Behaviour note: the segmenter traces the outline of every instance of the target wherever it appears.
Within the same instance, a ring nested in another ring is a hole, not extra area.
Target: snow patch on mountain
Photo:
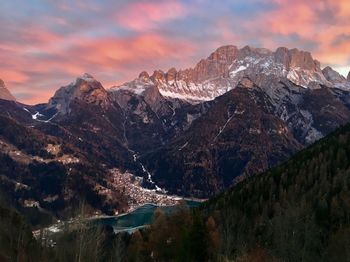
[[[147,79],[143,77],[140,77],[130,82],[124,83],[123,85],[119,86],[114,86],[109,89],[109,91],[113,92],[118,91],[128,91],[133,93],[137,95],[141,95],[145,92],[147,88],[152,86],[155,84],[147,78]]]
[[[248,68],[247,67],[242,65],[240,66],[236,69],[230,72],[230,75],[231,77],[235,75],[239,72],[244,70]]]

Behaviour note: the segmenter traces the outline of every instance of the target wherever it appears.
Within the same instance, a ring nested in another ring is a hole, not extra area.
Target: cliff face
[[[274,52],[264,48],[254,48],[249,46],[239,49],[235,46],[230,45],[220,47],[207,58],[199,61],[195,67],[177,71],[174,67],[165,72],[157,70],[150,76],[141,73],[143,80],[148,79],[147,83],[157,86],[161,94],[166,97],[177,98],[193,102],[210,101],[236,87],[236,86],[243,77],[247,76],[259,84],[270,81],[271,78],[287,78],[295,84],[307,88],[320,88],[320,85],[332,86],[335,83],[326,78],[321,69],[318,61],[313,59],[312,55],[308,52],[295,49],[288,49],[284,47],[280,47]],[[133,84],[127,83],[121,87],[129,86]],[[343,87],[337,82],[338,88]],[[112,89],[117,90],[118,86]]]

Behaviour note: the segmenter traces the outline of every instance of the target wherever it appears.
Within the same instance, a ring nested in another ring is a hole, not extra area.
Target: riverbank
[[[148,203],[138,208],[131,212],[124,214],[116,216],[105,218],[96,219],[92,221],[98,225],[107,225],[113,228],[115,233],[122,232],[129,232],[129,233],[133,232],[137,229],[144,227],[151,224],[154,219],[154,213],[157,209],[161,209],[165,213],[169,214],[177,209],[178,205],[166,206],[162,206],[152,203]],[[186,205],[190,208],[193,208],[198,206],[203,202],[187,201],[185,200]]]
[[[176,203],[171,205],[166,205],[162,203],[144,203],[141,205],[132,207],[126,212],[119,214],[110,216],[106,215],[95,215],[87,217],[83,217],[79,216],[65,221],[59,221],[56,223],[42,229],[33,231],[34,237],[39,238],[39,237],[57,234],[61,232],[68,227],[74,228],[74,225],[80,224],[86,222],[96,223],[98,225],[107,225],[112,226],[116,233],[125,231],[129,232],[133,232],[133,229],[141,228],[151,223],[153,218],[154,211],[158,208],[162,208],[166,212],[171,212],[171,210],[176,208],[176,207],[181,201],[185,201],[189,207],[195,207],[206,201],[205,199],[184,198],[177,196],[171,196],[169,197],[177,198]]]

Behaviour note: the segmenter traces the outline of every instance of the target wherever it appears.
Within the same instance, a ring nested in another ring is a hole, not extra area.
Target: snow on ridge
[[[132,81],[119,86],[114,86],[109,89],[109,91],[113,92],[117,92],[121,90],[124,91],[128,91],[133,93],[137,95],[142,95],[147,88],[155,84],[149,80],[141,79],[136,79]]]
[[[32,114],[27,108],[23,107],[23,110],[27,112],[31,115],[32,119],[37,121],[39,122],[48,123],[54,118],[58,115],[58,112],[55,114],[50,118],[46,120],[42,120],[37,117],[44,117],[46,116],[40,113],[41,112],[36,111],[36,113]]]
[[[234,74],[235,75],[239,72],[243,71],[243,70],[247,69],[247,67],[242,65],[240,66],[236,69],[230,72],[230,73],[231,78]]]
[[[214,99],[213,97],[203,96],[199,96],[188,94],[183,94],[175,92],[165,90],[161,89],[159,89],[159,93],[160,92],[162,96],[167,97],[175,98],[183,100],[197,101],[199,102],[204,101],[208,101]]]
[[[131,86],[127,86],[123,85],[125,86],[120,86],[117,88],[110,89],[111,91],[115,91],[122,90],[129,91],[136,94],[137,95],[142,95],[143,93],[146,89],[146,87],[144,86],[138,85],[133,87]]]

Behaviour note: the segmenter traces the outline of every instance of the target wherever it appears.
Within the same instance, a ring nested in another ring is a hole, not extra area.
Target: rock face
[[[0,79],[0,99],[13,101],[17,100],[15,98],[9,91],[6,87],[4,81]]]
[[[166,72],[159,70],[155,71],[147,80],[147,84],[152,84],[157,86],[161,94],[166,97],[177,98],[194,102],[209,101],[233,89],[244,76],[248,76],[259,84],[263,81],[268,81],[268,78],[287,78],[295,84],[307,88],[320,88],[320,85],[332,86],[331,82],[327,80],[320,68],[320,63],[312,58],[311,53],[294,49],[289,49],[282,47],[278,48],[275,52],[262,48],[254,48],[249,46],[239,49],[234,45],[220,47],[206,59],[203,59],[193,68],[177,71],[174,67]],[[133,83],[127,83],[121,86],[123,89],[129,86],[132,90]],[[141,86],[139,85],[135,92],[139,92]],[[144,73],[140,75],[145,80]]]
[[[350,70],[347,76],[347,81],[349,81],[350,83]]]
[[[350,84],[345,77],[340,74],[331,68],[332,67],[326,66],[322,71],[327,80],[335,87],[340,88],[350,88]]]
[[[107,91],[103,87],[100,82],[96,80],[90,75],[85,73],[82,77],[77,78],[76,81],[66,86],[60,88],[50,100],[48,106],[56,108],[61,114],[69,113],[69,107],[71,102],[75,100],[83,101],[88,104],[98,105],[103,108],[107,108],[110,104]]]

